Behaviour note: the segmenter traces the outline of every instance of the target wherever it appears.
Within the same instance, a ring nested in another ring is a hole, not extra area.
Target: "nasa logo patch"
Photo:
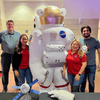
[[[77,56],[78,55],[73,56],[76,58]]]
[[[61,30],[59,34],[61,38],[65,38],[66,36],[66,35],[65,31]]]

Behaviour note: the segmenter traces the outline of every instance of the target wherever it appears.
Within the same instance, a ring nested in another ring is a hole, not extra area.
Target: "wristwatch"
[[[80,76],[81,76],[81,74],[77,74]]]

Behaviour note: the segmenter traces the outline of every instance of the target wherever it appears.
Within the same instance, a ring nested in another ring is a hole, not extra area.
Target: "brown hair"
[[[83,29],[85,28],[89,28],[88,29],[90,32],[91,34],[91,27],[89,26],[83,26],[81,29],[81,33],[83,33]]]
[[[71,50],[72,48],[73,41],[74,43],[76,41],[78,44],[79,45],[78,54],[80,57],[81,59],[83,57],[84,53],[84,51],[82,50],[80,41],[76,39],[74,39],[71,44]]]
[[[8,22],[12,22],[14,25],[14,21],[13,20],[9,20],[6,22],[6,26]]]
[[[22,34],[19,39],[18,45],[16,47],[16,52],[19,54],[21,54],[22,49],[21,46],[21,38],[24,36],[26,36],[28,40],[28,36],[26,34]]]

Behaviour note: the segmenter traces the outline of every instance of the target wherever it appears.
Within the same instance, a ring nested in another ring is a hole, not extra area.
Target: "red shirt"
[[[82,62],[87,62],[87,58],[85,54],[84,54],[82,58],[79,57],[78,52],[78,51],[75,53],[73,55],[71,49],[70,51],[69,49],[68,54],[66,58],[67,64],[67,69],[68,73],[73,74],[71,75],[75,75],[78,74],[80,69],[82,65]],[[84,74],[84,71],[83,72]]]
[[[19,69],[24,69],[29,67],[29,50],[27,46],[26,47],[25,49],[22,49],[22,59],[20,64]]]

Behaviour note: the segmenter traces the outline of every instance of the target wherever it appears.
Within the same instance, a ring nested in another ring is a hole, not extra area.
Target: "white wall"
[[[15,19],[17,14],[17,20],[18,18],[18,20],[23,18],[26,19],[32,19],[36,13],[35,14],[36,9],[40,6],[42,6],[42,7],[46,5],[54,5],[59,7],[63,7],[66,8],[67,11],[66,18],[74,19],[83,18],[87,19],[92,18],[99,18],[99,10],[100,0],[60,0],[56,1],[56,0],[55,1],[51,0],[52,1],[48,0],[50,1],[45,0],[43,1],[39,0],[41,1],[37,0],[39,1],[26,0],[26,3],[25,0],[22,0],[24,1],[20,0],[20,1],[12,0],[10,1],[4,0],[5,10],[6,15],[7,19]],[[18,13],[18,11],[20,8],[24,8],[26,10],[27,8],[27,11],[26,11],[22,13],[20,13],[20,11]],[[63,6],[62,4],[61,2],[63,2]],[[18,16],[19,14],[21,15],[19,16]],[[21,1],[22,1],[23,2],[19,2]]]
[[[62,7],[61,1],[62,3],[63,1],[63,7],[66,8],[67,12],[66,18],[76,19],[81,18],[89,19],[90,18],[99,18],[99,10],[100,0],[57,0],[59,1],[55,0],[56,1],[50,0],[52,1],[44,0],[43,1],[41,0],[40,1],[38,0],[35,1],[36,0],[33,0],[34,1],[30,0],[4,0],[5,8],[6,16],[8,20],[9,18],[13,19],[17,17],[15,16],[20,14],[20,18],[19,17],[18,15],[17,18],[18,19],[23,18],[24,15],[24,19],[28,19],[28,15],[29,15],[32,20],[32,17],[34,17],[35,11],[36,9],[33,8],[37,8],[39,6],[46,5],[47,3],[53,5],[53,4],[57,6],[58,4],[58,7]],[[23,6],[26,10],[26,7],[28,12],[25,12],[27,15],[23,14],[23,17],[21,12],[21,15],[19,11],[18,13],[18,9],[23,5],[25,6]],[[38,6],[36,2],[37,1],[37,2],[39,1],[39,4]],[[25,1],[26,1],[26,3],[22,3],[24,4],[21,3]],[[13,14],[11,13],[14,12]],[[19,1],[23,1],[21,2]],[[34,5],[33,3],[34,2]]]
[[[4,30],[6,28],[6,23],[5,23],[5,9],[4,9],[4,3],[3,0],[0,0],[0,19],[1,21],[0,21],[0,31],[1,31],[1,29]],[[1,19],[2,19],[2,20]],[[2,25],[2,26],[1,25]]]
[[[99,18],[99,12],[100,0],[63,0],[63,7],[66,8],[67,12],[66,18],[76,19],[81,18],[89,19],[90,18]]]
[[[29,36],[31,32],[34,28],[33,25],[34,21],[33,21],[36,15],[37,15],[36,12],[38,8],[44,8],[46,6],[50,5],[54,5],[60,8],[64,7],[63,6],[63,0],[57,1],[58,0],[54,1],[51,0],[47,1],[43,2],[45,1],[4,1],[5,15],[7,20],[10,19],[14,21],[15,25],[15,30],[19,31],[21,34],[27,34]],[[26,33],[26,30],[28,30],[28,33]]]
[[[15,24],[15,29],[23,34],[27,33],[26,32],[27,29],[28,31],[27,35],[31,34],[30,33],[33,29],[33,22],[34,18],[36,15],[36,11],[39,7],[40,8],[50,5],[54,5],[59,7],[60,8],[65,7],[67,11],[67,13],[65,17],[65,27],[69,28],[70,29],[74,32],[76,37],[79,39],[81,37],[80,30],[82,26],[87,25],[91,26],[92,30],[92,35],[96,38],[97,38],[98,28],[99,12],[99,5],[100,0],[69,0],[51,1],[53,0],[45,1],[14,1],[9,1],[5,0],[4,2],[4,6],[6,19],[10,19],[14,20]],[[79,23],[79,18],[83,19],[82,20],[82,23]]]
[[[54,5],[59,7],[62,8],[63,4],[63,0],[59,0],[61,1],[46,1],[48,2],[40,1],[31,1],[27,2],[29,1],[25,2],[23,2],[17,1],[19,2],[15,1],[4,1],[4,5],[6,6],[4,6],[5,10],[6,19],[19,20],[34,20],[34,17],[37,15],[36,12],[38,8],[44,8],[46,6],[50,5]]]

